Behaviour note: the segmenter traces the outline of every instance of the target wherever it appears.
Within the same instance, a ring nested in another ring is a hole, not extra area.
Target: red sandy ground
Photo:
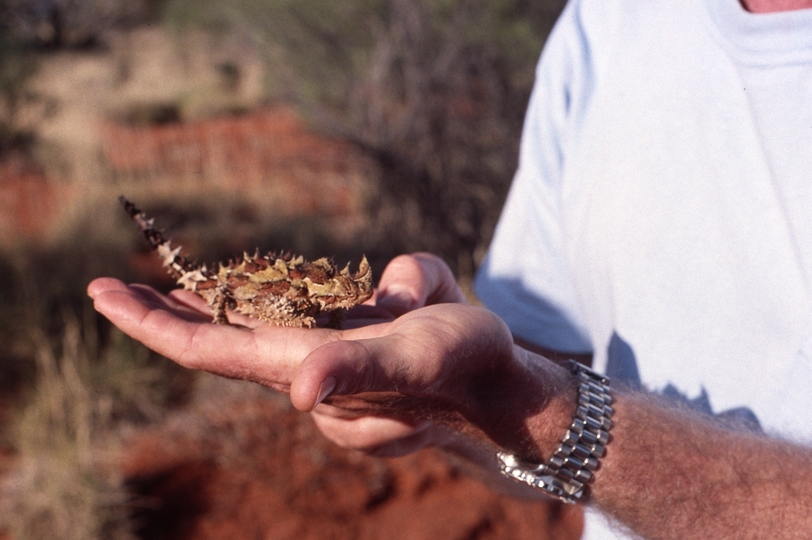
[[[356,211],[351,176],[361,174],[367,164],[360,152],[347,142],[323,137],[309,131],[303,120],[286,107],[276,106],[257,110],[243,116],[227,116],[165,125],[132,127],[110,122],[102,124],[102,155],[113,179],[148,178],[152,182],[169,182],[192,176],[204,186],[207,181],[234,189],[254,185],[266,186],[281,202],[279,210],[284,214],[318,214],[322,216],[345,216]]]
[[[320,435],[307,415],[293,410],[285,398],[266,394],[220,406],[215,404],[175,416],[164,425],[133,436],[122,458],[122,470],[134,495],[138,533],[141,538],[183,540],[234,539],[361,540],[383,538],[390,540],[578,539],[582,529],[582,515],[577,507],[515,500],[499,496],[462,473],[433,450],[402,458],[375,458],[337,448]]]

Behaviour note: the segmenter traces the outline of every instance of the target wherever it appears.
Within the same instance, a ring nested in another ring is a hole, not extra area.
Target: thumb
[[[442,303],[466,303],[465,297],[457,284],[452,272],[442,259],[430,253],[417,253],[410,255],[401,255],[393,259],[383,271],[376,296],[376,304],[384,306],[393,311],[404,312],[431,304]]]
[[[297,370],[292,380],[290,388],[290,399],[295,408],[304,411],[311,411],[329,395],[349,395],[367,392],[390,391],[401,387],[405,382],[405,367],[396,355],[392,355],[392,351],[398,351],[397,346],[382,344],[395,338],[389,336],[375,339],[352,341],[338,341],[329,343],[320,347],[309,354]],[[386,360],[382,361],[377,352],[387,350]]]

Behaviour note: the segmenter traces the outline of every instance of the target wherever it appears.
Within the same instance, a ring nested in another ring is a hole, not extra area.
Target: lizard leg
[[[336,329],[341,329],[344,321],[346,317],[346,309],[337,309],[329,312],[329,316],[327,324],[327,328]]]
[[[226,312],[229,303],[229,299],[224,287],[218,286],[216,295],[211,305],[213,312],[213,322],[216,324],[229,324]]]

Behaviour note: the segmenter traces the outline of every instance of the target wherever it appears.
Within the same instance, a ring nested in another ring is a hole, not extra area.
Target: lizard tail
[[[157,251],[165,267],[173,278],[178,279],[191,272],[197,271],[197,266],[180,254],[181,248],[172,249],[170,240],[166,239],[158,229],[154,228],[154,219],[148,219],[145,214],[124,196],[120,196],[119,200],[125,210],[138,226],[147,242],[153,250]]]

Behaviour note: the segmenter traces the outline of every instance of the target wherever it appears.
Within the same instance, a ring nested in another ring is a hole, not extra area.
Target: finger
[[[327,397],[333,395],[349,395],[376,392],[407,391],[410,386],[420,387],[425,381],[417,366],[411,364],[397,352],[407,348],[400,342],[407,338],[395,334],[373,339],[364,339],[352,341],[339,341],[327,344],[313,351],[304,361],[295,375],[290,389],[291,401],[296,408],[303,411],[310,411]]]
[[[104,277],[93,280],[87,287],[87,294],[94,300],[100,295],[111,292],[117,292],[132,293],[140,296],[142,301],[154,307],[163,307],[167,309],[180,310],[187,308],[194,312],[200,311],[199,307],[193,302],[189,302],[182,298],[173,296],[174,291],[168,295],[163,295],[151,287],[140,284],[126,284],[117,279]]]
[[[372,358],[360,341],[341,341],[318,349],[303,362],[291,385],[290,396],[292,404],[298,409],[304,411],[311,411],[329,395],[335,392],[339,375],[345,380],[357,380],[366,377],[366,372],[372,372]],[[347,387],[346,381],[343,390]]]
[[[363,304],[347,310],[345,316],[341,321],[340,327],[345,330],[356,329],[381,323],[390,322],[396,318],[392,311],[372,304]]]
[[[92,299],[104,292],[115,290],[122,290],[127,289],[127,285],[118,279],[106,277],[103,277],[92,280],[87,287],[87,294]]]
[[[313,414],[314,422],[322,433],[331,441],[342,447],[358,450],[380,457],[398,457],[414,452],[425,447],[431,443],[431,422],[409,422],[396,419],[371,416],[366,416],[349,419],[319,412],[326,405],[320,405]]]
[[[95,290],[94,307],[125,333],[138,340],[157,352],[171,359],[178,361],[191,368],[202,369],[201,362],[194,360],[194,348],[209,346],[205,340],[210,334],[202,328],[206,325],[200,314],[193,319],[184,316],[190,309],[170,299],[145,286],[135,285],[129,286],[110,288],[101,292]]]
[[[347,310],[343,328],[356,328],[390,320],[394,318],[390,311],[371,305],[361,305]],[[176,289],[169,292],[168,296],[179,303],[187,306],[205,315],[207,320],[212,321],[212,310],[203,298],[196,293],[182,289]],[[267,324],[259,319],[228,310],[227,315],[230,324],[253,329]]]
[[[135,284],[128,285],[114,278],[99,278],[88,284],[88,295],[92,298],[103,292],[115,290],[124,290],[137,291],[143,298],[147,302],[156,308],[161,307],[172,311],[191,320],[202,322],[212,322],[212,311],[204,299],[196,293],[182,289],[174,289],[165,296],[147,285]],[[259,320],[233,312],[229,312],[228,317],[231,324],[252,328],[265,324]]]
[[[208,322],[213,322],[213,312],[211,308],[201,296],[191,291],[180,289],[174,289],[168,293],[168,296],[180,303],[188,306],[204,315]],[[229,310],[226,313],[229,324],[252,329],[257,328],[263,325],[268,324],[258,319]]]
[[[103,294],[117,291],[138,296],[142,302],[154,308],[163,308],[174,312],[179,316],[194,320],[201,321],[206,319],[196,307],[191,307],[186,303],[178,301],[180,299],[163,295],[151,287],[140,284],[128,285],[114,278],[98,278],[90,283],[87,288],[88,295],[94,299]]]
[[[344,321],[347,321],[355,319],[372,320],[376,320],[379,322],[390,321],[395,318],[390,311],[374,304],[362,304],[347,310]]]
[[[202,313],[207,313],[211,316],[211,310],[207,303],[199,294],[183,289],[174,289],[166,295],[178,302],[185,305]]]
[[[282,391],[286,390],[298,364],[310,351],[338,337],[335,331],[274,327],[266,324],[253,330],[231,326],[211,324],[209,320],[201,321],[199,312],[192,320],[188,313],[190,309],[144,286],[130,287],[115,281],[93,284],[94,307],[125,333],[157,352],[188,368],[203,370],[229,377],[255,381]]]
[[[390,322],[342,332],[344,340],[327,344],[311,352],[294,375],[291,388],[291,399],[295,407],[307,412],[330,395],[346,395],[373,392],[393,392],[407,397],[444,401],[435,405],[457,407],[466,396],[466,384],[475,382],[487,385],[494,365],[500,361],[510,361],[514,352],[512,336],[503,321],[486,309],[460,304],[439,304],[412,311]],[[471,380],[466,383],[466,372]]]
[[[151,287],[140,284],[132,284],[128,286],[130,292],[139,294],[143,301],[147,303],[155,309],[164,309],[173,313],[178,316],[190,321],[201,322],[211,322],[212,318],[211,311],[206,305],[200,306],[195,302],[188,302],[188,298],[176,295],[172,292],[167,295],[163,295]]]
[[[348,319],[342,322],[341,328],[345,330],[353,330],[371,326],[379,324],[383,322],[388,322],[388,320],[383,320],[380,318],[354,318],[352,319]],[[393,316],[390,311],[389,313],[390,318]]]
[[[413,309],[436,303],[465,303],[466,299],[458,285],[449,267],[437,256],[427,253],[418,253],[398,256],[389,263],[382,274],[376,297],[376,303],[385,307],[398,315]]]

